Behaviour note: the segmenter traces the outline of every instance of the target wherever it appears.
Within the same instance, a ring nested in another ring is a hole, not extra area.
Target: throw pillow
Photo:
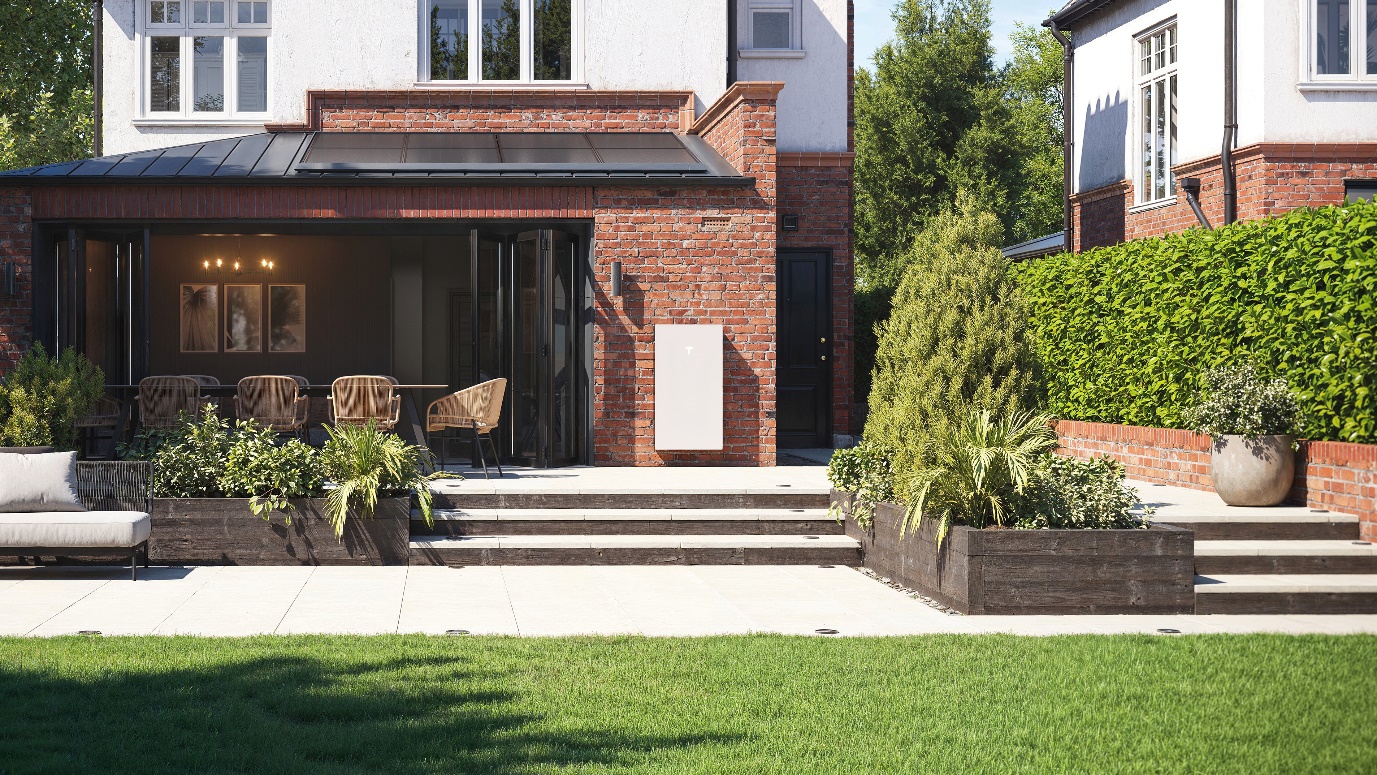
[[[31,454],[0,453],[0,513],[24,513],[54,511],[86,511],[76,492],[75,452]]]

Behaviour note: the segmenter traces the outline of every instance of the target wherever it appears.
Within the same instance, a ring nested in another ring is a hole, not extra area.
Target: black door
[[[829,251],[800,251],[779,251],[778,260],[777,446],[781,448],[818,448],[831,446],[831,391],[832,369],[830,357],[831,322],[830,298],[831,280],[831,255]]]

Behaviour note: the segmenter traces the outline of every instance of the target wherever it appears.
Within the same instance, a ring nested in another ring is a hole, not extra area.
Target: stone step
[[[469,509],[435,510],[433,528],[426,525],[418,510],[412,512],[411,535],[460,535],[464,536],[505,535],[692,535],[810,534],[837,535],[844,533],[843,527],[823,509]]]
[[[479,480],[448,481],[440,480],[431,486],[436,509],[671,509],[827,509],[830,501],[828,488],[775,485],[767,487],[673,488],[618,488],[561,486],[538,482],[516,487],[508,482],[499,488]]]
[[[1377,574],[1347,574],[1245,575],[1214,574],[1206,576],[1197,575],[1195,581],[1196,614],[1332,614],[1377,613]]]
[[[478,565],[685,565],[764,564],[787,565],[818,564],[855,566],[861,563],[860,543],[842,535],[488,535],[484,536],[414,536],[410,544],[411,563],[455,566]]]
[[[1357,516],[1317,510],[1298,513],[1296,509],[1286,509],[1287,513],[1271,515],[1260,513],[1261,509],[1250,509],[1248,513],[1237,515],[1203,515],[1199,516],[1177,515],[1154,519],[1155,523],[1173,525],[1193,530],[1196,540],[1234,540],[1345,541],[1358,540],[1360,536],[1360,521]]]
[[[1194,544],[1196,574],[1348,574],[1377,573],[1377,546],[1364,541],[1330,541],[1308,540],[1281,541],[1229,540],[1196,540]]]

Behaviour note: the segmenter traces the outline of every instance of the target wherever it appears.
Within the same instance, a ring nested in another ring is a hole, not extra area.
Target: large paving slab
[[[465,478],[461,480],[438,480],[431,486],[436,492],[475,495],[512,494],[594,494],[598,495],[643,494],[683,495],[704,494],[774,495],[782,493],[799,494],[826,494],[830,491],[825,468],[820,466],[734,467],[591,467],[584,466],[549,469],[507,468],[503,477],[491,470],[492,479],[485,479],[481,471],[453,469]]]
[[[753,633],[816,634],[818,630],[834,630],[841,636],[1000,632],[1027,635],[1182,632],[1377,633],[1377,615],[1049,616],[957,617],[940,612],[851,568],[810,566],[696,566],[592,566],[315,568],[251,567],[150,568],[137,582],[128,581],[125,569],[89,567],[0,568],[0,635],[59,635],[94,629],[104,634],[186,634],[225,636],[283,633],[361,634],[470,632],[475,634],[696,636]],[[1349,582],[1348,578],[1251,578],[1248,583],[1311,590]]]

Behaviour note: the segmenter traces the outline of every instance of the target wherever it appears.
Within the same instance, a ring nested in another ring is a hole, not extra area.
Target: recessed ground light
[[[824,569],[831,569],[835,567],[834,565],[820,565],[817,567]]]
[[[826,628],[820,628],[815,630],[815,633],[822,635],[834,635],[838,634],[838,630],[834,629]]]
[[[809,536],[804,536],[805,539],[814,540],[819,540],[819,536],[807,535]]]
[[[1181,631],[1177,629],[1167,628],[1160,628],[1155,631],[1160,634],[1181,634]]]
[[[805,509],[791,509],[791,512],[794,512],[801,513],[805,511]]]
[[[102,634],[100,630],[81,630],[77,632],[78,635],[99,636]]]
[[[791,487],[791,485],[789,484],[778,484],[775,486],[780,487]]]
[[[450,636],[454,636],[469,635],[470,631],[463,629],[449,629],[451,630],[446,630],[444,634]]]
[[[1365,541],[1356,541],[1352,542],[1355,545],[1371,545],[1371,542]]]
[[[1311,514],[1312,513],[1328,513],[1330,512],[1326,509],[1310,509]]]

